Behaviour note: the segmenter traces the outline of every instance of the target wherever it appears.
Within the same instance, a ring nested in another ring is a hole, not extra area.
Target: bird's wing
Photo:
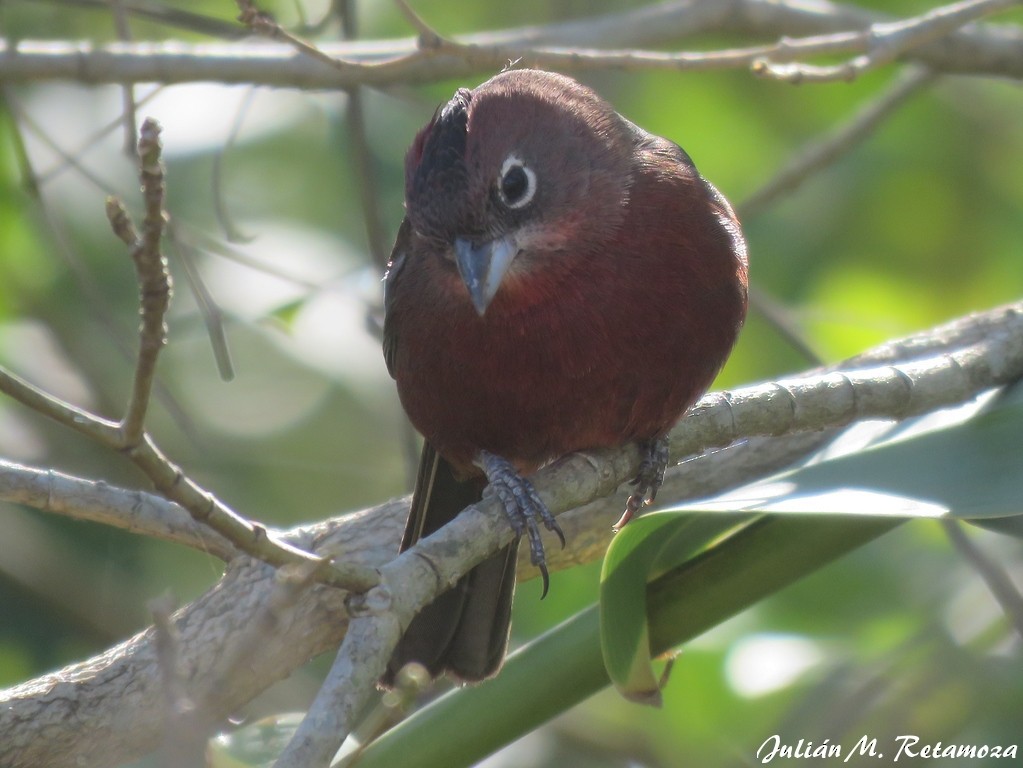
[[[389,374],[394,378],[394,359],[397,342],[397,336],[393,323],[387,322],[390,317],[396,289],[410,244],[412,233],[411,224],[406,216],[401,223],[390,257],[384,280],[384,303],[385,315],[383,333],[383,350],[386,364]]]

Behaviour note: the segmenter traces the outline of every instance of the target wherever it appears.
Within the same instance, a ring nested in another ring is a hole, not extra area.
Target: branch
[[[671,1],[627,12],[539,27],[528,27],[441,40],[441,45],[422,47],[420,38],[318,44],[316,58],[290,43],[118,43],[100,47],[85,43],[23,41],[0,44],[0,80],[11,83],[64,79],[89,84],[214,82],[255,84],[306,89],[350,88],[361,85],[384,87],[432,82],[503,69],[509,60],[520,59],[526,64],[573,72],[597,69],[656,69],[678,71],[747,68],[764,59],[776,62],[823,54],[868,52],[872,37],[864,31],[893,21],[892,17],[848,6],[779,0],[737,0],[731,3],[706,0],[694,2]],[[1013,26],[974,25],[906,52],[903,57],[940,72],[1023,78],[1023,31]],[[708,31],[781,38],[779,42],[737,50],[671,53],[635,49],[628,46],[657,46]]]
[[[669,435],[672,458],[676,461],[751,437],[777,436],[834,428],[869,419],[900,420],[968,400],[990,388],[1010,383],[1023,376],[1023,304],[1004,309],[1005,326],[973,345],[873,368],[854,361],[842,369],[705,396]],[[358,722],[399,638],[398,626],[405,627],[417,611],[455,583],[465,572],[514,538],[501,517],[499,501],[486,499],[464,512],[437,535],[432,535],[380,568],[381,584],[359,599],[364,609],[345,638],[327,680],[276,768],[326,765]],[[554,516],[594,499],[604,497],[635,476],[640,464],[635,446],[622,450],[569,455],[536,477],[535,487]],[[951,332],[947,329],[938,329],[937,337]]]
[[[814,141],[808,143],[776,173],[769,181],[740,203],[737,207],[740,218],[745,220],[760,213],[784,195],[792,192],[815,173],[826,167],[867,138],[888,117],[904,105],[913,95],[936,80],[932,70],[909,67],[897,77],[894,83],[879,94],[871,98],[857,110],[855,114]]]
[[[235,546],[207,526],[199,524],[182,507],[159,496],[141,491],[117,488],[103,482],[78,478],[49,469],[38,469],[0,460],[0,501],[25,505],[74,519],[100,523],[136,534],[184,545],[227,561],[242,553]]]
[[[393,557],[408,501],[400,500],[313,527],[296,529],[283,536],[290,544],[381,571],[381,585],[367,593],[349,614],[342,591],[320,587],[298,590],[285,601],[278,600],[280,580],[267,565],[243,557],[232,564],[218,586],[171,618],[180,639],[178,664],[189,697],[216,719],[235,711],[268,685],[339,642],[351,622],[353,628],[309,721],[339,726],[341,731],[320,732],[310,754],[324,755],[354,720],[389,652],[398,627],[442,589],[513,537],[496,503],[483,502],[397,558]],[[900,418],[971,398],[983,390],[1023,376],[1023,306],[1021,302],[874,349],[832,371],[707,396],[672,433],[673,454],[702,453],[669,473],[669,489],[682,477],[687,489],[673,500],[715,494],[748,482],[798,458],[823,440],[820,431],[863,418]],[[96,658],[0,693],[0,764],[16,768],[38,765],[96,767],[135,757],[157,746],[167,725],[153,633],[149,630]],[[565,521],[570,543],[564,552],[550,551],[553,569],[600,555],[592,540],[610,537],[610,524],[622,510],[620,498],[580,505],[609,493],[635,472],[639,454],[632,448],[568,457],[537,475],[536,486],[547,503]],[[267,605],[273,605],[274,633],[259,629]],[[726,450],[706,451],[737,437],[742,440]],[[237,664],[239,646],[244,649],[245,665]]]
[[[130,399],[120,426],[122,442],[127,446],[136,446],[143,440],[144,424],[155,374],[158,355],[167,342],[167,329],[164,319],[170,304],[172,285],[167,263],[161,251],[161,243],[166,217],[163,207],[164,195],[164,175],[159,138],[160,127],[151,119],[147,119],[142,126],[137,149],[145,208],[142,236],[135,234],[125,210],[108,201],[108,211],[114,210],[115,218],[111,223],[115,230],[135,237],[128,241],[139,287],[141,323],[139,331],[139,347]]]
[[[139,332],[139,346],[131,395],[122,421],[114,422],[70,405],[0,367],[0,390],[33,410],[83,434],[107,448],[123,453],[141,469],[161,494],[183,507],[199,523],[209,525],[239,549],[274,565],[316,565],[318,580],[334,586],[362,591],[379,583],[375,571],[344,563],[334,563],[276,540],[264,527],[246,520],[188,477],[164,455],[143,428],[159,352],[166,342],[165,316],[170,302],[170,275],[160,247],[167,216],[163,210],[164,182],[158,124],[148,118],[143,125],[138,149],[140,177],[145,209],[142,231],[138,232],[120,201],[107,199],[107,214],[115,234],[130,248],[139,286],[141,322]]]
[[[802,63],[776,64],[767,57],[752,64],[755,74],[795,84],[817,82],[850,81],[871,70],[890,63],[914,50],[925,46],[948,35],[975,20],[1018,4],[1018,0],[967,0],[934,9],[917,17],[891,23],[876,23],[854,37],[864,50],[863,54],[840,64],[820,67]]]

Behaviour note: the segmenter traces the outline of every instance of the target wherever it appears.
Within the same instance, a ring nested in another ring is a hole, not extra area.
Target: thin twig
[[[160,451],[147,435],[143,434],[142,442],[125,452],[150,479],[158,491],[187,510],[196,521],[208,525],[246,553],[275,566],[313,562],[319,566],[318,576],[324,583],[357,591],[368,589],[378,583],[379,578],[375,571],[342,563],[335,564],[278,540],[262,526],[244,519],[190,479]],[[114,450],[125,450],[120,425],[73,406],[35,387],[9,371],[0,367],[0,390],[29,408]]]
[[[177,261],[181,265],[207,331],[220,378],[224,382],[232,381],[235,376],[234,366],[224,324],[223,312],[209,291],[196,265],[192,246],[184,241],[180,236],[178,227],[169,222],[168,228],[169,240]]]
[[[298,287],[313,291],[322,289],[325,281],[319,281],[306,278],[275,263],[255,258],[219,238],[210,235],[193,225],[176,218],[171,226],[172,236],[183,247],[213,254],[261,273],[274,277]]]
[[[328,584],[361,592],[377,584],[379,577],[374,570],[344,563],[336,564],[278,540],[262,526],[244,519],[190,479],[157,448],[143,428],[158,353],[163,343],[165,330],[163,320],[169,295],[169,279],[159,245],[166,218],[163,209],[163,177],[156,124],[148,120],[143,127],[139,151],[145,210],[142,229],[130,247],[139,278],[142,312],[139,353],[133,388],[123,423],[116,423],[64,402],[0,367],[0,389],[29,408],[89,437],[104,446],[124,453],[150,478],[157,490],[186,509],[199,522],[208,524],[243,551],[272,565],[315,563],[319,579]],[[123,206],[111,201],[108,205],[117,235],[123,239],[133,232]]]
[[[33,131],[60,159],[55,165],[37,173],[37,180],[42,185],[56,178],[67,170],[72,169],[80,173],[98,188],[110,194],[113,188],[89,171],[80,158],[97,146],[108,136],[122,126],[124,121],[122,116],[118,116],[99,128],[80,142],[75,150],[64,150],[44,131],[36,125]],[[137,109],[147,104],[159,95],[164,89],[158,85],[140,99],[136,99],[135,105]],[[30,117],[26,111],[22,109],[18,120],[23,121],[31,128],[34,123],[29,123]]]
[[[26,155],[21,164],[26,181],[30,181],[36,197],[41,199],[41,190],[45,182],[54,177],[60,169],[72,168],[95,187],[108,195],[114,194],[114,186],[101,178],[91,170],[73,154],[66,151],[53,139],[47,131],[34,120],[29,111],[23,108],[19,101],[8,89],[4,89],[4,96],[8,106],[18,123],[61,159],[60,165],[45,174],[37,174]],[[123,123],[119,117],[112,125],[114,130]],[[110,133],[110,125],[105,132]]]
[[[234,243],[249,243],[253,238],[241,232],[235,224],[227,209],[223,187],[223,167],[225,158],[234,146],[240,133],[242,125],[257,92],[255,88],[249,88],[235,114],[225,143],[213,156],[211,176],[215,215],[228,241]]]
[[[355,149],[353,155],[355,179],[361,201],[370,254],[380,274],[383,274],[389,259],[390,247],[383,233],[384,229],[380,210],[377,178],[372,151],[367,137],[363,101],[363,92],[357,87],[347,91],[348,97],[346,113],[346,122],[350,139]]]
[[[439,49],[447,41],[429,25],[425,21],[405,0],[394,0],[395,4],[409,23],[418,32],[418,47],[422,49]]]
[[[154,23],[204,35],[227,38],[238,38],[242,36],[237,27],[230,22],[181,9],[159,4],[127,2],[123,0],[116,0],[123,9],[126,15],[150,21]],[[51,4],[90,9],[102,9],[109,6],[110,0],[36,0],[36,3],[47,2]]]
[[[869,136],[882,122],[920,90],[934,81],[935,75],[932,71],[916,66],[911,66],[901,73],[894,84],[877,97],[873,97],[848,120],[805,146],[765,183],[737,206],[740,218],[746,220],[760,214],[784,195],[791,193],[812,176],[832,164]],[[761,288],[751,287],[750,303],[789,344],[811,363],[820,364],[820,359],[796,324],[792,322],[788,312]]]
[[[941,520],[943,529],[956,550],[972,567],[985,583],[1020,638],[1023,638],[1023,596],[1006,573],[994,562],[966,535],[958,521],[950,520]]]
[[[348,68],[350,64],[331,56],[315,45],[287,31],[276,22],[271,15],[258,9],[252,0],[235,0],[240,10],[239,20],[256,34],[274,40],[286,43],[306,57],[334,68],[341,69]]]
[[[849,119],[803,147],[765,184],[755,191],[736,207],[742,219],[747,219],[757,215],[783,195],[792,192],[811,176],[834,162],[872,134],[882,121],[906,104],[911,97],[935,80],[935,72],[914,66],[902,71],[890,87],[861,106]]]
[[[104,336],[122,358],[129,361],[135,359],[134,351],[124,337],[123,329],[109,308],[109,301],[79,257],[61,220],[52,214],[44,189],[46,183],[65,168],[73,168],[107,195],[113,195],[113,187],[91,172],[73,156],[63,150],[12,96],[10,89],[0,88],[5,102],[17,119],[17,130],[13,131],[14,144],[25,187],[36,201],[46,230],[52,235],[57,252],[67,265],[105,332]],[[20,129],[22,125],[63,159],[62,164],[53,168],[46,174],[37,173],[25,148]],[[186,435],[194,436],[194,429],[188,415],[166,388],[157,382],[157,394],[162,405],[171,415],[174,421]],[[120,118],[104,127],[102,135],[108,134],[121,125]],[[91,140],[83,144],[83,150],[90,145]],[[97,142],[101,136],[98,132],[94,137]]]
[[[136,149],[136,137],[138,133],[136,121],[137,107],[134,95],[134,89],[132,84],[126,82],[122,87],[122,99],[123,111],[122,120],[124,128],[124,151],[130,157],[134,157]],[[111,8],[118,37],[122,42],[131,42],[132,38],[130,26],[123,0],[108,0]]]
[[[141,232],[131,249],[131,257],[135,267],[139,288],[141,321],[139,331],[139,342],[133,384],[127,408],[121,424],[123,446],[130,449],[141,442],[155,374],[158,355],[167,342],[167,331],[165,316],[170,304],[172,285],[167,262],[162,253],[161,242],[166,219],[163,207],[164,193],[164,174],[159,137],[160,128],[154,120],[147,118],[143,123],[138,144],[138,156],[145,211]]]
[[[857,36],[865,52],[850,60],[831,66],[816,66],[800,62],[778,63],[768,55],[753,63],[753,71],[758,75],[794,84],[850,81],[873,69],[889,64],[910,50],[917,49],[946,36],[976,20],[1018,4],[1019,0],[967,0],[930,10],[919,16],[895,22],[875,24]]]
[[[626,12],[549,25],[461,36],[436,49],[422,49],[417,39],[363,41],[315,46],[289,41],[279,46],[268,44],[152,44],[94,48],[87,44],[20,41],[15,45],[0,44],[0,76],[7,82],[37,82],[48,79],[69,79],[83,83],[161,82],[165,84],[206,80],[310,89],[419,84],[502,69],[509,60],[522,59],[526,64],[572,72],[607,69],[688,71],[748,68],[756,61],[768,59],[772,64],[821,55],[869,53],[872,38],[861,30],[891,22],[890,17],[850,6],[802,3],[794,0],[737,0],[731,3],[666,2]],[[1023,79],[1020,30],[1008,26],[975,25],[900,53],[942,73],[984,74]],[[615,46],[672,44],[682,36],[712,30],[735,34],[781,36],[779,42],[739,49],[668,53]],[[796,28],[803,37],[784,37]]]
[[[818,366],[823,364],[823,359],[813,347],[807,336],[796,322],[791,311],[762,288],[754,284],[749,286],[749,301],[751,309],[755,309],[778,334],[784,340],[811,365]]]
[[[355,174],[363,211],[370,253],[381,275],[386,271],[390,250],[384,236],[383,217],[380,210],[377,177],[373,156],[366,130],[363,89],[357,87],[347,90],[348,100],[346,119],[350,138],[354,146]],[[399,429],[405,468],[406,485],[410,490],[415,480],[419,458],[419,445],[417,433],[409,420],[403,415]],[[400,8],[420,32],[420,45],[431,45],[440,39],[403,0],[395,0]],[[357,36],[355,5],[351,0],[342,0],[343,27],[346,38],[353,38]],[[382,325],[375,322],[377,314],[382,315],[382,306],[369,306],[367,310],[367,326],[373,331],[382,330]]]

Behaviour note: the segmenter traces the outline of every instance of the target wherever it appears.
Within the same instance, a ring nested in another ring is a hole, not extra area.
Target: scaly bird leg
[[[542,522],[547,529],[556,533],[563,548],[566,542],[562,530],[536,491],[532,483],[520,475],[510,461],[481,449],[478,454],[476,462],[486,475],[488,483],[483,496],[496,495],[501,502],[510,525],[519,537],[526,535],[529,541],[531,563],[540,569],[543,585],[541,599],[546,596],[549,588],[549,573],[546,565],[544,548],[540,535],[538,521]]]
[[[643,457],[636,477],[631,484],[637,488],[628,498],[625,512],[612,528],[616,532],[629,522],[639,509],[653,502],[663,481],[669,458],[669,443],[666,437],[656,439],[641,441],[638,446]]]

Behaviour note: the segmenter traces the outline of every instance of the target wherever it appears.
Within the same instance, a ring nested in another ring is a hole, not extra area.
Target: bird
[[[473,89],[459,88],[415,137],[405,157],[405,210],[384,280],[383,354],[405,412],[424,442],[401,552],[487,495],[497,495],[517,536],[511,544],[482,562],[411,619],[381,681],[390,686],[407,662],[420,662],[433,679],[445,673],[462,684],[483,681],[499,672],[508,646],[518,543],[524,534],[547,591],[548,577],[539,529],[542,524],[565,539],[528,478],[542,467],[573,452],[637,444],[643,460],[621,523],[654,498],[668,462],[666,433],[710,386],[733,348],[747,311],[748,247],[734,210],[676,143],[647,132],[622,116],[593,90],[566,75],[525,68],[505,70]]]

